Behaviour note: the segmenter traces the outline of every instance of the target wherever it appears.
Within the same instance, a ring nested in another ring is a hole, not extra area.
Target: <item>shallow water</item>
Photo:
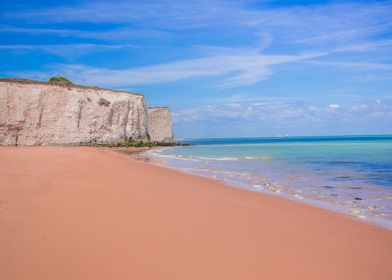
[[[310,203],[336,211],[347,213],[361,219],[377,223],[392,229],[392,136],[340,136],[338,137],[305,137],[206,139],[189,140],[197,146],[191,146],[149,151],[145,154],[150,157],[158,158],[161,164],[190,173],[221,180],[230,185],[256,191],[266,192]]]

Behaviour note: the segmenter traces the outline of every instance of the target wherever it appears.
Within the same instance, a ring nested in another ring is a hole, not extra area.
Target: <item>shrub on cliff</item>
[[[57,77],[53,76],[55,77],[51,77],[48,82],[51,84],[65,86],[70,87],[68,86],[72,86],[73,82],[68,79],[64,77],[61,76]]]

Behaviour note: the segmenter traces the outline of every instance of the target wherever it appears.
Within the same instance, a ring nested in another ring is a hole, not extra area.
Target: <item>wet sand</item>
[[[179,173],[175,171],[133,160],[127,155],[105,148],[21,147],[0,147],[0,279],[12,280],[27,279],[87,280],[112,279],[343,279],[392,279],[392,231],[352,220],[345,216],[305,204],[225,186],[218,182],[204,178]]]

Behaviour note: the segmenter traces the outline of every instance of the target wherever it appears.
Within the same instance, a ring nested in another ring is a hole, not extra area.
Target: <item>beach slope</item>
[[[13,280],[71,279],[75,280],[124,279],[297,279],[392,279],[392,232],[372,225],[354,221],[342,215],[307,205],[275,197],[224,186],[218,182],[185,174],[133,160],[128,156],[106,148],[22,147],[0,147],[0,279]]]

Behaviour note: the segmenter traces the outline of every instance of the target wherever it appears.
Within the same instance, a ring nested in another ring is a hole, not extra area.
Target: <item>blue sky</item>
[[[205,0],[184,1],[176,0],[147,1],[36,1],[2,0],[0,4],[0,77],[21,77],[42,80],[54,75],[63,75],[78,83],[144,93],[150,106],[171,106],[174,116],[174,130],[176,137],[221,137],[299,135],[362,134],[392,134],[392,1],[266,1],[244,0],[239,1]]]

